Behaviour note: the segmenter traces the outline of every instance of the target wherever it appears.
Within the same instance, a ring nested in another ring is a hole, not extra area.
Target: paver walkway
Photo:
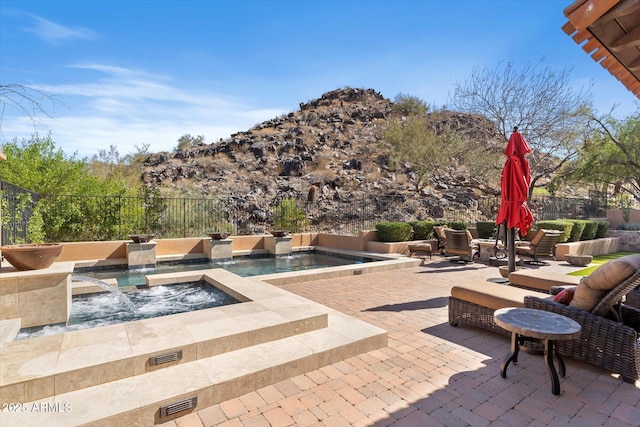
[[[354,357],[255,391],[164,424],[168,426],[389,426],[596,426],[640,426],[640,380],[631,385],[595,366],[566,358],[567,374],[561,381],[561,395],[553,396],[547,372],[541,356],[522,354],[517,365],[512,366],[505,380],[499,376],[500,363],[509,350],[509,338],[480,329],[449,326],[447,319],[447,298],[453,285],[471,280],[499,277],[497,268],[478,263],[464,265],[447,262],[438,256],[421,267],[284,286],[288,290],[383,328],[389,332],[389,347]],[[563,262],[552,262],[547,270],[567,272],[575,269]]]

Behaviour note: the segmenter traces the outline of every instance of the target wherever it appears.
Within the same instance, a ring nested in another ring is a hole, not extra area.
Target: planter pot
[[[127,236],[135,243],[145,243],[149,242],[154,238],[154,234],[132,234]]]
[[[269,232],[275,237],[284,237],[288,235],[289,233],[289,231],[285,230],[273,230]]]
[[[225,232],[209,232],[211,233],[207,233],[207,234],[211,239],[216,240],[222,240],[227,238],[229,234]]]
[[[0,250],[5,259],[18,270],[34,270],[47,268],[52,265],[60,254],[62,249],[62,244],[27,244],[23,245],[9,245],[0,247]]]
[[[584,255],[569,254],[565,255],[565,260],[570,264],[576,266],[586,266],[590,264],[593,258],[591,255]]]

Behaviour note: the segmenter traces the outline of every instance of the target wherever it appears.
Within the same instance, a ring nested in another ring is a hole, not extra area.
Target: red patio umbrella
[[[507,247],[510,272],[515,270],[515,229],[519,229],[521,235],[525,235],[533,223],[533,217],[526,203],[528,198],[530,181],[530,170],[528,162],[524,156],[532,151],[516,126],[503,153],[507,156],[501,178],[501,203],[495,225],[505,224],[507,228]]]

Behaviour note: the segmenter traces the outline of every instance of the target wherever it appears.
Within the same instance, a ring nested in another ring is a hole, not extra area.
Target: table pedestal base
[[[552,385],[552,394],[556,395],[560,395],[560,386],[558,374],[554,365],[554,355],[557,360],[560,376],[564,378],[566,373],[566,368],[563,359],[556,350],[556,340],[545,339],[543,340],[528,337],[512,332],[511,341],[511,351],[501,364],[500,371],[502,378],[506,378],[506,372],[508,365],[512,362],[517,363],[518,354],[525,341],[535,341],[542,342],[544,346],[544,358],[551,381]]]

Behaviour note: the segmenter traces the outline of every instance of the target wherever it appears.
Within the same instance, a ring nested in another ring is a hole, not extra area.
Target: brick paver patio
[[[510,366],[506,380],[499,376],[499,365],[509,349],[509,338],[480,329],[451,327],[447,320],[447,298],[453,284],[499,277],[497,268],[478,263],[465,265],[452,263],[436,257],[421,267],[284,286],[288,290],[383,328],[390,334],[388,347],[354,357],[255,391],[164,424],[170,426],[408,426],[640,426],[640,380],[635,385],[626,383],[614,375],[597,367],[566,358],[567,374],[561,381],[561,394],[555,397],[551,392],[551,384],[541,356],[522,353],[516,365]],[[552,262],[546,269],[565,272],[575,269],[562,262]]]

